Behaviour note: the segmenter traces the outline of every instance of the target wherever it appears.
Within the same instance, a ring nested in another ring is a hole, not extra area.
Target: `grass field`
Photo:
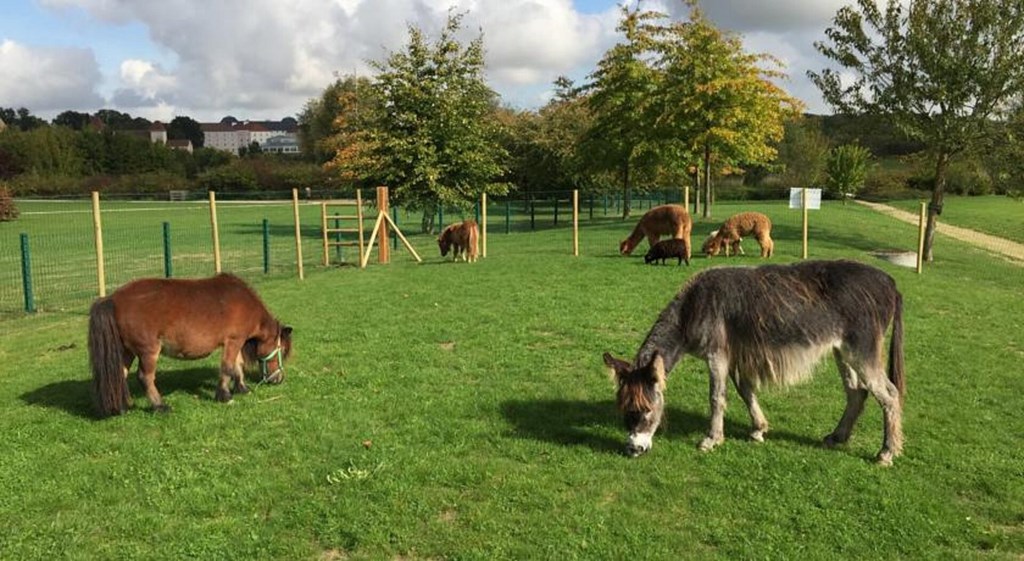
[[[946,196],[940,221],[950,224],[1009,239],[1024,244],[1024,202],[1009,197],[993,195],[991,196],[963,197]],[[892,206],[915,213],[919,212],[921,201],[904,200],[887,202]]]
[[[426,261],[416,265],[401,250],[390,267],[307,269],[307,280],[247,273],[273,312],[295,327],[295,350],[284,385],[263,386],[225,406],[214,401],[216,357],[197,362],[162,361],[157,383],[173,412],[155,416],[132,379],[136,408],[124,416],[101,421],[92,419],[85,338],[87,306],[0,322],[0,433],[0,558],[5,559],[860,559],[1020,559],[1024,550],[1024,410],[1019,405],[1024,357],[1024,270],[945,238],[936,241],[936,260],[922,275],[869,258],[869,250],[914,248],[916,229],[857,206],[828,205],[811,214],[811,258],[854,258],[878,265],[895,277],[904,295],[908,381],[905,454],[889,470],[872,465],[881,440],[881,412],[872,400],[848,447],[827,451],[817,444],[833,427],[844,405],[841,385],[831,362],[809,384],[760,394],[772,431],[763,445],[748,442],[746,410],[731,389],[725,444],[708,455],[695,449],[707,426],[707,378],[703,364],[689,357],[669,376],[665,425],[647,456],[632,460],[620,453],[626,439],[600,355],[604,350],[631,357],[661,309],[691,274],[714,264],[756,264],[756,244],[746,240],[747,256],[729,261],[696,259],[691,267],[648,266],[614,252],[632,224],[597,218],[581,232],[581,257],[571,257],[569,229],[489,236],[489,258],[473,265],[442,263],[425,235],[414,238]],[[742,207],[767,212],[775,221],[776,262],[796,261],[800,252],[799,213],[773,204]],[[742,208],[720,205],[720,217]]]

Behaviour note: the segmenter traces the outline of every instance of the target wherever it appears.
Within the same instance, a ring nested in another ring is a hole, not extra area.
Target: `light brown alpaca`
[[[770,236],[772,225],[770,220],[766,215],[756,212],[742,212],[727,219],[719,229],[704,243],[703,251],[708,257],[718,255],[724,246],[727,257],[732,249],[733,254],[743,254],[740,244],[743,236],[752,235],[759,243],[761,250],[760,257],[769,258],[773,255],[773,241]]]
[[[687,262],[691,255],[690,239],[692,224],[691,218],[685,207],[673,204],[668,204],[655,207],[646,212],[638,222],[629,237],[620,243],[620,253],[628,256],[645,236],[652,247],[659,241],[661,235],[666,235],[683,240]]]
[[[454,261],[461,255],[464,261],[476,262],[478,254],[478,241],[479,235],[477,223],[473,220],[466,221],[450,225],[443,230],[438,239],[439,248],[442,256],[446,256],[451,248]]]

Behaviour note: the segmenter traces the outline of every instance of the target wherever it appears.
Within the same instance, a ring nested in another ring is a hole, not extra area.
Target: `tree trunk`
[[[432,234],[434,230],[435,219],[437,214],[436,209],[433,205],[426,205],[423,210],[421,221],[421,233]]]
[[[934,260],[932,248],[936,226],[937,216],[941,214],[950,156],[947,152],[941,150],[938,155],[936,163],[935,184],[933,189],[931,201],[928,207],[927,219],[924,244],[924,260],[930,262]]]
[[[712,190],[711,171],[710,158],[711,154],[709,144],[706,143],[704,147],[704,175],[705,181],[704,188],[705,202],[702,216],[705,218],[710,218],[712,209]]]
[[[700,200],[701,194],[701,183],[700,179],[701,173],[699,164],[694,166],[694,170],[693,179],[694,183],[693,204],[693,212],[692,216],[695,218],[699,215],[701,208]]]
[[[630,167],[628,158],[624,165],[623,172],[623,219],[627,219],[630,217],[631,209],[631,196],[630,173]]]

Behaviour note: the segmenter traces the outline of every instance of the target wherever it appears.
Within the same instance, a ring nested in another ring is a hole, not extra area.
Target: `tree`
[[[691,0],[689,20],[675,23],[667,28],[662,45],[666,78],[664,83],[663,112],[659,118],[660,126],[673,138],[689,142],[683,151],[700,154],[704,187],[704,217],[710,217],[713,198],[711,181],[713,164],[722,169],[745,165],[765,164],[775,159],[777,142],[783,138],[785,120],[799,114],[801,103],[774,84],[773,80],[784,78],[779,60],[766,54],[751,54],[744,51],[740,37],[716,29]]]
[[[192,142],[193,148],[199,148],[204,146],[204,135],[200,123],[189,117],[185,116],[177,116],[168,124],[167,129],[168,139],[188,140]]]
[[[61,113],[53,119],[52,124],[56,126],[64,126],[72,129],[78,131],[82,130],[90,124],[91,116],[87,113],[83,113],[69,110]]]
[[[343,113],[335,157],[330,163],[331,168],[349,176],[372,179],[390,187],[394,203],[423,210],[423,231],[433,231],[437,204],[470,207],[482,193],[502,194],[508,186],[499,182],[508,155],[498,143],[494,116],[496,95],[485,83],[483,75],[483,42],[480,36],[464,46],[457,39],[462,16],[450,11],[446,23],[436,41],[429,44],[421,29],[409,26],[409,41],[404,51],[390,53],[386,61],[371,63],[379,71],[372,86],[373,98],[377,101],[367,114],[359,114],[354,123],[363,125],[348,130],[351,113]]]
[[[847,199],[855,195],[863,185],[867,174],[868,165],[871,154],[866,148],[853,144],[844,144],[829,151],[825,166],[826,188],[834,191],[840,195],[844,205]]]
[[[303,155],[319,163],[325,163],[334,158],[339,148],[338,141],[345,142],[337,136],[344,131],[350,133],[356,130],[362,130],[365,124],[359,117],[360,113],[370,116],[373,92],[369,78],[350,75],[336,80],[326,88],[319,98],[309,100],[300,114],[298,122],[298,136]]]
[[[584,87],[589,94],[587,106],[593,118],[591,125],[582,140],[582,151],[588,155],[588,161],[594,169],[616,173],[623,188],[623,219],[630,217],[632,188],[637,173],[652,172],[658,160],[652,104],[661,77],[651,62],[660,28],[656,22],[666,17],[663,13],[629,8],[624,3],[620,7],[621,17],[617,30],[625,35],[625,42],[617,44],[604,54],[591,78],[592,82]]]
[[[840,8],[826,33],[827,41],[815,43],[818,51],[842,67],[843,81],[838,70],[830,69],[807,73],[822,92],[826,101],[840,112],[885,116],[910,138],[923,142],[934,157],[935,176],[925,235],[925,259],[932,262],[936,217],[941,214],[950,160],[979,142],[985,135],[989,121],[1001,118],[1010,101],[1024,86],[1024,3],[1006,0],[910,0],[905,9],[901,0],[888,0],[883,13],[874,0],[857,0],[856,5]]]
[[[130,114],[108,109],[102,109],[97,111],[96,115],[110,130],[145,130],[149,128],[152,123],[146,119],[139,117],[134,119]]]
[[[25,131],[29,131],[37,128],[46,126],[47,122],[38,117],[32,115],[29,109],[22,107],[17,109],[0,107],[0,118],[9,128]]]
[[[822,131],[818,120],[810,117],[801,117],[786,122],[784,137],[778,148],[779,162],[784,166],[783,180],[788,187],[814,187],[818,185],[825,171],[826,159],[829,152],[829,141]]]

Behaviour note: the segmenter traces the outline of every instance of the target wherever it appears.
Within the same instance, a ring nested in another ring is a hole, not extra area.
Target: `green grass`
[[[949,196],[945,197],[943,211],[938,220],[952,225],[971,229],[988,234],[1024,243],[1024,202],[1005,196],[985,196],[967,197]],[[887,202],[892,206],[916,213],[920,211],[920,201],[901,200]]]
[[[477,559],[880,559],[1019,559],[1024,552],[1024,410],[1019,405],[1024,339],[1023,270],[946,239],[922,276],[871,259],[870,249],[914,247],[916,230],[860,207],[828,205],[811,213],[811,257],[847,257],[875,263],[893,274],[904,294],[908,380],[905,453],[890,470],[871,464],[882,438],[879,408],[871,402],[849,446],[825,451],[816,442],[833,427],[844,406],[841,385],[830,363],[807,385],[761,393],[763,408],[774,428],[763,445],[748,442],[746,410],[731,389],[725,444],[708,455],[695,449],[707,425],[707,378],[703,364],[687,357],[669,377],[666,423],[649,455],[631,460],[620,454],[626,438],[600,358],[603,351],[632,356],[658,313],[690,275],[713,264],[757,262],[755,243],[744,242],[748,255],[731,261],[696,259],[691,267],[643,266],[641,257],[619,258],[614,249],[633,224],[597,219],[581,232],[581,257],[571,258],[569,230],[489,236],[489,258],[474,265],[442,263],[426,237],[416,238],[426,262],[417,266],[401,250],[390,267],[307,269],[307,280],[248,274],[274,313],[295,326],[295,353],[284,385],[260,388],[227,406],[213,401],[216,358],[193,362],[161,361],[157,382],[173,412],[153,415],[133,379],[136,409],[119,418],[93,421],[89,404],[85,304],[76,309],[5,321],[0,346],[0,433],[0,559],[405,559],[438,558]],[[794,261],[800,253],[799,213],[777,205],[749,205],[775,221],[776,262]],[[722,205],[720,217],[742,208]]]

